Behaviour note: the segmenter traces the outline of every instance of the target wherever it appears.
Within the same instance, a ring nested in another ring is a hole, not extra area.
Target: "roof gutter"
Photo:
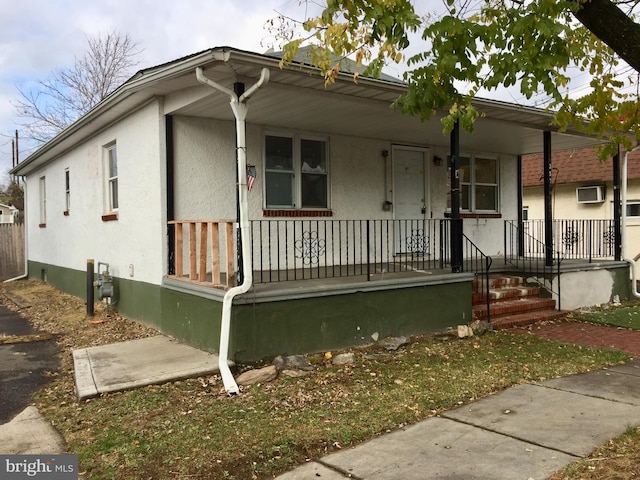
[[[625,151],[622,161],[621,184],[622,184],[621,195],[622,210],[621,219],[622,255],[623,260],[629,264],[631,268],[632,285],[631,286],[631,294],[636,298],[640,298],[640,293],[637,288],[636,269],[636,264],[635,260],[626,257],[626,223],[627,211],[626,207],[627,201],[627,186],[628,164],[628,154],[636,150],[640,149],[640,144],[629,151]]]
[[[230,332],[231,310],[233,300],[236,296],[247,292],[252,287],[252,262],[249,239],[250,231],[248,216],[248,191],[246,181],[246,117],[248,109],[246,102],[259,88],[269,81],[269,68],[262,68],[260,79],[243,94],[239,97],[234,92],[206,77],[201,67],[196,67],[196,77],[198,81],[229,96],[231,106],[236,122],[238,196],[239,200],[240,223],[239,227],[242,239],[243,275],[243,282],[239,285],[228,290],[223,297],[219,353],[219,368],[227,394],[231,396],[239,393],[238,387],[228,365],[228,356]]]

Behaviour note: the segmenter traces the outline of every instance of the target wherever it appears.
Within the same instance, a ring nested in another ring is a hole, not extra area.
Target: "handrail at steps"
[[[465,256],[466,262],[463,262],[463,271],[471,271],[477,276],[482,274],[485,291],[484,293],[487,309],[487,321],[491,322],[490,303],[490,298],[489,271],[493,261],[491,257],[485,254],[463,233],[463,237],[465,240]]]
[[[504,237],[504,251],[505,265],[509,264],[514,266],[529,279],[531,279],[545,288],[552,294],[557,295],[557,309],[561,311],[561,284],[560,267],[563,257],[559,251],[553,250],[554,265],[546,265],[546,245],[538,239],[519,229],[517,224],[510,220],[505,220]],[[554,273],[557,277],[557,292],[553,288],[553,277]],[[523,242],[521,252],[518,251],[519,241]]]

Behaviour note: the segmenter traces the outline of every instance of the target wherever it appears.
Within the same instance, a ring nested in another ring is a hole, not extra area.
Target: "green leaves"
[[[573,0],[525,0],[521,2],[504,2],[500,0],[483,0],[471,11],[463,0],[445,0],[449,12],[432,22],[431,16],[419,17],[409,0],[328,0],[321,16],[305,21],[305,28],[316,46],[313,50],[312,61],[321,68],[327,84],[334,81],[340,69],[340,60],[353,54],[358,64],[370,64],[364,74],[378,76],[387,62],[405,62],[404,53],[409,45],[409,33],[422,29],[422,51],[406,60],[407,68],[404,78],[409,89],[395,104],[406,113],[418,115],[425,121],[437,110],[450,110],[443,121],[446,133],[456,119],[469,131],[480,114],[472,106],[472,99],[479,92],[491,92],[499,88],[517,86],[525,99],[539,95],[548,98],[547,107],[557,112],[555,123],[562,131],[572,125],[587,132],[629,146],[631,136],[638,138],[640,134],[640,116],[638,112],[638,94],[623,94],[623,87],[636,82],[616,78],[613,73],[617,63],[617,56],[574,18],[581,5]],[[574,72],[585,72],[593,78],[589,89],[581,98],[568,88]],[[292,59],[301,41],[285,48],[285,62]]]

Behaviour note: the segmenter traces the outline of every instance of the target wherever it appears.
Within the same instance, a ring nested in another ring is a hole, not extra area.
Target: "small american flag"
[[[247,165],[247,181],[248,191],[251,191],[255,182],[257,174],[256,168],[255,165]]]

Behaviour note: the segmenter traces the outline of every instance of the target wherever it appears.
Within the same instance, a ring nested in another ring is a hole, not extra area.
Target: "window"
[[[45,176],[41,176],[39,180],[39,185],[40,207],[40,226],[42,227],[46,226],[46,183]]]
[[[69,214],[70,206],[70,177],[69,168],[65,169],[65,209],[64,214],[67,215]]]
[[[118,174],[117,151],[116,144],[107,147],[107,196],[108,194],[107,203],[107,210],[110,212],[114,212],[118,210]]]
[[[528,215],[529,217],[529,207],[527,206],[523,206],[522,211],[522,217],[523,221],[527,221],[529,220]]]
[[[640,218],[640,201],[627,201],[626,206],[626,214],[627,218],[633,217]]]
[[[460,192],[460,210],[470,212],[498,212],[498,160],[494,158],[487,158],[471,156],[469,157],[460,157],[457,164],[458,169]],[[447,200],[449,210],[451,206],[450,193]]]
[[[328,173],[327,144],[326,140],[306,137],[265,135],[265,203],[267,208],[300,208],[304,209],[323,208],[328,208]]]

